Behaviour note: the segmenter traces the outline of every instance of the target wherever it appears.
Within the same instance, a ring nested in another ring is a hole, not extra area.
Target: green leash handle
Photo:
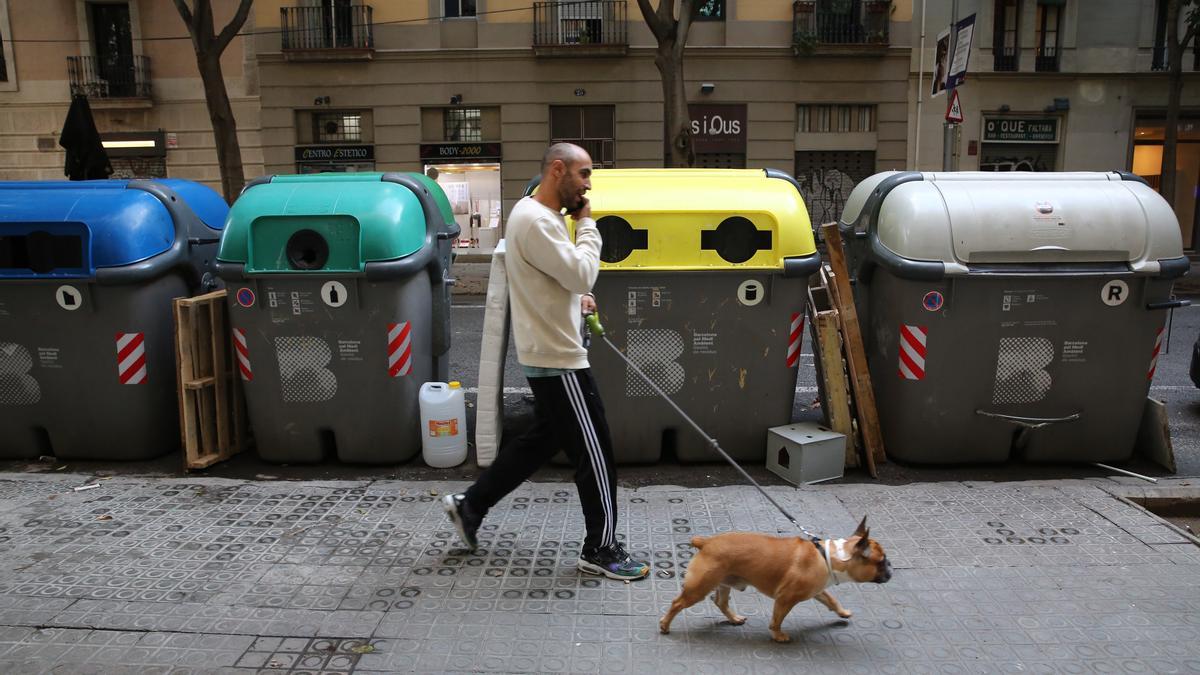
[[[596,313],[593,313],[586,315],[585,320],[586,324],[592,335],[598,338],[603,338],[605,335],[605,331]]]

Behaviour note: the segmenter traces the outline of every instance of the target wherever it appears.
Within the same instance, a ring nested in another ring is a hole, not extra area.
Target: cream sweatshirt
[[[505,261],[512,314],[512,323],[519,361],[522,365],[547,368],[580,369],[589,367],[580,332],[580,309],[581,295],[590,291],[598,275],[601,238],[594,220],[586,218],[575,222],[575,241],[571,240],[564,217],[530,197],[525,197],[515,205],[507,221]]]

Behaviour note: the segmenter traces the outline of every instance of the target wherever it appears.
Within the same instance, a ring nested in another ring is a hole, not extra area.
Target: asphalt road
[[[1167,404],[1179,477],[1200,477],[1200,390],[1193,386],[1187,374],[1192,345],[1200,331],[1200,306],[1176,310],[1150,393]],[[471,457],[465,465],[452,469],[430,469],[417,459],[401,466],[344,465],[333,461],[317,465],[274,465],[259,461],[251,452],[243,454],[197,474],[235,478],[290,479],[375,479],[448,480],[469,479],[479,472]],[[1015,480],[1069,478],[1112,475],[1106,471],[1087,464],[1061,465],[1010,463],[1001,465],[911,466],[890,461],[880,466],[878,482],[889,484],[950,480]],[[479,296],[456,296],[452,310],[451,378],[462,382],[468,393],[468,424],[472,435],[483,317],[483,298]],[[691,464],[664,462],[649,466],[622,466],[618,481],[625,486],[668,484],[696,487],[728,485],[744,482],[734,470],[723,463]],[[528,388],[510,344],[505,377],[505,437],[518,434],[532,422],[532,406],[526,399]],[[68,469],[106,475],[178,475],[180,458],[173,452],[155,461],[129,463],[71,462]],[[817,395],[811,348],[805,335],[792,421],[819,419],[819,412],[810,407]],[[45,471],[64,470],[61,463],[0,462],[0,471]],[[1153,476],[1169,475],[1163,469],[1136,457],[1123,467]],[[538,474],[534,480],[571,480],[571,472],[565,467],[550,466]],[[760,465],[746,467],[759,481],[773,485],[783,482]],[[862,471],[850,471],[840,482],[875,482]]]

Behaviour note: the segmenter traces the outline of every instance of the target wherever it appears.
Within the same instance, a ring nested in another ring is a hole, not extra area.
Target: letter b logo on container
[[[337,377],[326,367],[331,363],[332,354],[328,344],[320,338],[310,336],[276,337],[276,353],[279,365],[282,400],[286,402],[317,402],[331,400],[337,394]]]

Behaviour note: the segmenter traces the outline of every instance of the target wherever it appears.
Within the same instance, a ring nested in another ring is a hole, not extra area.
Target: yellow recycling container
[[[808,215],[797,182],[784,172],[773,170],[645,169],[604,169],[594,171],[589,199],[603,240],[601,270],[594,292],[602,321],[611,340],[729,452],[738,459],[763,461],[768,428],[791,422],[808,277],[820,264]],[[714,461],[720,457],[610,349],[594,342],[588,358],[606,405],[617,462],[657,463],[664,450],[673,451],[681,461]]]

